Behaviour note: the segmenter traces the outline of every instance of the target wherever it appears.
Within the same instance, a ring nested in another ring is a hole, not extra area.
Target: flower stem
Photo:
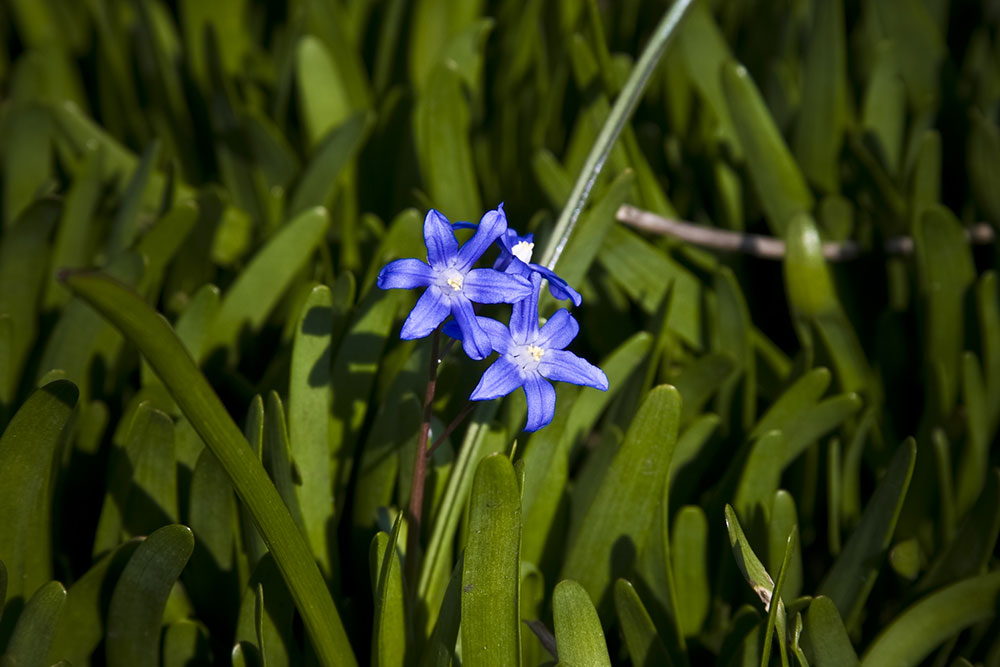
[[[437,372],[440,361],[440,326],[432,333],[432,348],[428,371],[428,380],[424,398],[423,417],[419,433],[411,483],[409,511],[407,532],[406,571],[408,581],[415,582],[420,571],[420,539],[423,501],[427,461],[429,455],[428,444],[433,400],[436,387]]]
[[[469,401],[455,419],[449,424],[441,435],[437,437],[426,453],[430,456],[444,441],[469,415],[476,406],[476,401]]]

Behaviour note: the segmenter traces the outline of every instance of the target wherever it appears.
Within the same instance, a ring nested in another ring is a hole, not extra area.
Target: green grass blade
[[[372,541],[370,561],[375,582],[374,591],[375,608],[372,635],[372,665],[379,667],[402,667],[405,663],[407,647],[406,618],[404,608],[404,595],[401,564],[397,547],[403,515],[399,513],[396,518],[391,535],[379,532]]]
[[[37,389],[14,415],[0,439],[0,517],[0,559],[6,567],[8,578],[7,600],[27,598],[52,577],[52,482],[54,467],[58,462],[61,445],[78,399],[78,390],[71,382],[58,380]],[[8,635],[4,630],[15,620],[8,615],[0,629],[0,639]]]
[[[889,547],[913,471],[916,454],[916,444],[911,439],[904,442],[897,451],[862,515],[860,523],[852,534],[840,555],[818,588],[818,594],[831,597],[849,628],[860,612],[877,576],[882,561]]]
[[[633,585],[625,579],[618,579],[615,584],[614,593],[615,607],[629,655],[634,665],[671,665],[672,663],[662,641],[657,634],[655,626]]]
[[[468,541],[466,545],[462,583],[462,614],[461,633],[464,665],[520,665],[519,577],[521,520],[521,501],[517,480],[509,458],[500,452],[483,459],[478,465],[470,496]]]
[[[540,259],[541,263],[551,268],[555,267],[573,231],[575,225],[610,152],[638,102],[649,79],[660,60],[668,44],[675,35],[681,20],[692,5],[694,0],[676,0],[660,21],[628,78],[588,155],[583,167],[562,210]]]
[[[601,623],[594,605],[583,586],[572,580],[563,580],[556,586],[553,597],[553,611],[556,641],[560,664],[570,667],[582,666],[595,667],[610,667],[611,663]]]
[[[185,415],[228,473],[237,492],[249,510],[263,538],[271,550],[304,620],[317,653],[325,665],[353,663],[353,654],[337,612],[309,548],[258,460],[248,454],[249,448],[246,440],[179,340],[163,319],[135,293],[100,273],[75,273],[63,277],[67,286],[111,321],[130,340],[136,344],[164,383]]]
[[[51,581],[38,589],[31,597],[21,612],[5,652],[0,659],[0,664],[21,667],[46,667],[50,664],[46,659],[62,613],[64,608],[67,595],[66,590],[59,582]]]
[[[326,286],[318,285],[313,288],[302,307],[294,335],[289,383],[288,428],[290,455],[298,470],[301,481],[295,489],[309,543],[325,577],[331,578],[333,558],[329,536],[330,522],[334,514],[334,503],[329,464],[329,444],[330,412],[332,404],[331,364],[334,313],[331,292]]]
[[[127,667],[158,664],[162,621],[169,594],[194,549],[194,538],[189,528],[175,524],[162,527],[148,536],[135,550],[116,585],[109,604],[106,635],[106,656],[108,667]]]
[[[855,667],[860,663],[834,602],[828,597],[818,596],[811,601],[804,620],[804,632],[802,636],[803,649],[813,667]]]
[[[917,666],[940,644],[975,623],[994,618],[1000,597],[1000,571],[992,573],[970,578],[949,586],[922,599],[904,611],[891,622],[870,645],[862,657],[861,667],[876,667],[884,665]]]
[[[321,242],[330,223],[326,209],[314,208],[304,212],[286,225],[257,253],[223,297],[218,314],[207,336],[205,351],[210,354],[219,346],[233,351],[244,328],[254,332],[260,327],[298,272],[308,261],[312,253]]]
[[[657,505],[662,497],[676,440],[681,410],[680,394],[672,386],[662,385],[650,391],[638,411],[613,462],[605,475],[575,539],[568,549],[560,578],[574,578],[597,601],[600,608],[611,604],[610,587],[615,576],[630,576],[636,555],[640,553],[653,523]],[[624,554],[618,543],[631,543],[632,554]]]

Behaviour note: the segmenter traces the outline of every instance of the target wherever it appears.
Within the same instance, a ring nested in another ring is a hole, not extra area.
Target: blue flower
[[[439,211],[431,209],[426,215],[423,229],[428,262],[413,258],[396,260],[385,266],[378,276],[377,284],[382,289],[427,287],[404,323],[400,335],[401,339],[414,339],[429,336],[451,313],[461,329],[464,350],[472,359],[484,359],[492,350],[490,340],[475,314],[472,303],[516,303],[531,295],[531,285],[524,277],[491,269],[472,269],[473,265],[498,237],[507,230],[507,221],[502,206],[483,215],[473,237],[460,247],[449,222]]]
[[[581,295],[553,271],[541,265],[531,262],[534,244],[532,234],[521,236],[513,229],[508,228],[498,239],[501,248],[501,252],[493,266],[494,269],[527,277],[532,273],[537,273],[548,280],[549,290],[556,299],[569,300],[576,306],[580,306],[582,302]]]
[[[539,329],[537,307],[542,274],[532,273],[531,278],[533,289],[531,297],[514,305],[509,328],[497,321],[482,317],[478,318],[481,327],[487,331],[492,348],[501,355],[485,372],[471,396],[470,400],[489,400],[506,395],[520,387],[524,389],[527,401],[527,416],[526,431],[535,431],[551,422],[555,408],[555,391],[549,380],[560,381],[607,390],[609,381],[601,369],[564,349],[578,335],[579,325],[566,309],[560,309]]]

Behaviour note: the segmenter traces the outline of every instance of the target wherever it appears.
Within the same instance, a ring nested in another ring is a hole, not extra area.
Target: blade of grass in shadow
[[[638,102],[647,82],[660,60],[669,42],[677,32],[678,25],[692,4],[694,0],[677,0],[661,20],[646,46],[610,112],[577,178],[570,196],[562,210],[542,255],[541,263],[554,269],[570,236],[591,191],[612,148]]]
[[[71,290],[100,312],[139,348],[171,393],[180,408],[225,469],[273,555],[301,614],[322,664],[354,664],[353,653],[338,614],[307,543],[257,458],[251,455],[245,438],[180,341],[163,318],[145,303],[138,294],[103,274],[94,272],[63,273],[60,277]]]

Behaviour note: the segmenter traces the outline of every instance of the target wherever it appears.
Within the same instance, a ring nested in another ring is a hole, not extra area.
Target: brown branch
[[[660,235],[671,236],[695,245],[728,252],[739,252],[766,259],[781,260],[785,253],[785,244],[783,240],[774,237],[723,230],[667,218],[627,205],[621,205],[616,214],[617,220],[639,229]],[[861,246],[855,241],[823,242],[822,247],[823,257],[830,261],[844,261],[857,258],[861,253]],[[996,232],[988,223],[981,222],[965,229],[966,238],[973,244],[988,244],[996,240]],[[914,243],[911,237],[900,236],[887,239],[884,246],[886,254],[911,255],[914,249]]]

